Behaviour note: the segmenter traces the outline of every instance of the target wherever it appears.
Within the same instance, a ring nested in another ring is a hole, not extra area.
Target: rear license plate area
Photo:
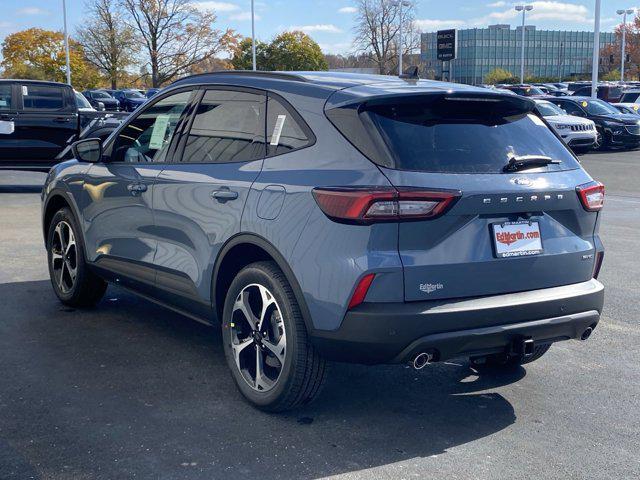
[[[513,222],[496,223],[491,225],[491,231],[493,238],[494,251],[497,258],[502,258],[517,257],[537,255],[543,252],[543,249],[539,225],[538,221],[517,221]]]

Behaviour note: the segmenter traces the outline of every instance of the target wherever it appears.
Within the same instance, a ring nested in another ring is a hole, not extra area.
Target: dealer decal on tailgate
[[[521,221],[517,222],[508,222],[492,225],[496,256],[501,257],[510,257],[534,255],[541,253],[543,250],[539,226],[538,222],[532,221]]]

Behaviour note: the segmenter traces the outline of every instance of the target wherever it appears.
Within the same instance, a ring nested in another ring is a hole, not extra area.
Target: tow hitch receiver
[[[510,351],[510,355],[517,356],[522,356],[523,358],[527,358],[533,355],[534,351],[534,342],[532,338],[518,338],[513,341],[511,345]]]

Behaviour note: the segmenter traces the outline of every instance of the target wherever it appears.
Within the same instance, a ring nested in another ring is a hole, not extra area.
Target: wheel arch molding
[[[291,268],[283,256],[274,245],[259,235],[250,233],[240,233],[230,238],[221,249],[213,268],[211,306],[219,321],[222,321],[222,311],[227,290],[236,274],[247,265],[259,260],[273,260],[284,274],[292,289],[301,311],[309,335],[313,332],[314,328],[309,309],[306,304],[302,290]],[[241,251],[252,253],[238,261],[234,261],[234,253],[240,253]],[[224,267],[230,267],[226,273]]]
[[[64,207],[68,207],[71,211],[80,229],[79,236],[84,248],[84,240],[81,225],[81,218],[75,201],[70,193],[59,187],[47,192],[42,205],[42,224],[44,240],[47,241],[48,227],[51,220],[57,211]]]

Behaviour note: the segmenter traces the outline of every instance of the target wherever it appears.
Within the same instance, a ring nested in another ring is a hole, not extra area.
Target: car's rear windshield
[[[567,148],[549,129],[543,121],[531,112],[509,106],[509,102],[483,100],[447,99],[440,96],[430,99],[417,100],[408,98],[390,103],[366,106],[360,113],[365,122],[377,130],[393,159],[392,166],[397,169],[420,171],[454,173],[500,173],[511,158],[529,155],[550,157],[561,162],[543,167],[544,171],[563,170],[577,168],[579,164]]]

